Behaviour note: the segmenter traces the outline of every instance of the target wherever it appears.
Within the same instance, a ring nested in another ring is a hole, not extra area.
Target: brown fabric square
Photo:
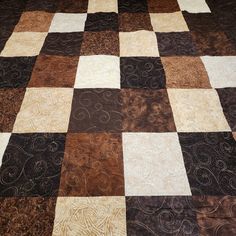
[[[166,79],[166,84],[167,88],[211,88],[207,73],[203,64],[200,58],[196,57],[187,57],[183,56],[181,57],[162,57],[161,60],[165,71]]]
[[[123,131],[128,132],[167,132],[176,131],[175,125],[171,108],[166,90],[162,89],[158,90],[151,90],[153,91],[142,89],[137,90],[133,89],[122,89],[122,99],[123,127]]]
[[[85,13],[87,12],[88,4],[88,0],[59,0],[59,6],[57,11],[59,12],[70,13]]]
[[[1,89],[0,92],[0,108],[1,106],[0,113],[0,132],[11,132],[16,118],[16,116],[19,111],[24,97],[25,91],[25,89]]]
[[[14,30],[16,32],[28,32],[26,31],[35,32],[48,32],[52,19],[54,14],[41,11],[34,11],[32,12],[23,12],[23,13],[19,21]]]
[[[39,55],[36,61],[31,78],[30,82],[29,83],[29,87],[73,87],[75,79],[78,61],[79,61],[79,57],[73,56],[75,57],[67,56],[59,56],[43,55]]]
[[[148,9],[150,13],[166,13],[180,11],[180,9],[177,0],[148,0]]]
[[[207,34],[204,32],[195,32],[197,31],[191,32],[191,33],[193,41],[195,44],[198,55],[222,56],[232,55],[236,55],[236,48],[228,38],[224,32],[208,32]]]
[[[121,135],[119,134],[111,134],[105,133],[95,134],[82,133],[80,134],[68,134],[67,137],[66,146],[61,175],[61,180],[59,194],[61,196],[115,196],[124,195],[124,185],[123,162],[122,154]]]
[[[119,16],[119,31],[127,32],[134,31],[143,30],[147,30],[152,31],[153,29],[151,24],[150,15],[145,13],[120,13]]]
[[[100,54],[111,55],[115,55],[119,56],[119,41],[118,32],[106,31],[102,32],[84,32],[82,45],[81,50],[81,55],[96,55]]]
[[[0,198],[0,235],[10,236],[11,235],[51,235],[53,230],[54,218],[55,214],[56,198],[29,197],[16,197],[18,198],[12,197],[14,198]]]

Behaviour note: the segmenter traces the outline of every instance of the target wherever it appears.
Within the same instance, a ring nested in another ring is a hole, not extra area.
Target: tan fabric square
[[[230,128],[227,122],[223,113],[219,98],[216,91],[212,89],[168,89],[168,93],[173,113],[176,126],[178,132],[205,132],[230,131]]]
[[[166,84],[167,88],[211,88],[207,73],[203,64],[200,58],[196,57],[187,57],[183,56],[181,57],[162,57],[161,60],[165,71],[166,79]]]
[[[48,32],[52,19],[54,14],[40,11],[34,11],[30,12],[23,12],[19,21],[14,30],[16,32],[24,32],[28,31],[35,32]]]
[[[54,223],[53,236],[72,235],[90,236],[94,235],[105,236],[112,235],[117,236],[121,236],[126,235],[126,216],[125,201],[125,197],[62,197],[58,197],[56,206],[56,210]]]
[[[13,32],[13,33],[8,40],[3,50],[0,55],[1,56],[9,57],[24,56],[34,56],[38,55],[42,47],[47,34],[48,33],[30,32]]]
[[[150,14],[151,20],[152,25],[155,32],[178,32],[189,31],[188,27],[183,16],[181,12],[175,12],[173,13],[152,13]]]
[[[141,30],[142,31],[130,32],[121,32],[119,33],[120,45],[120,55],[121,57],[130,56],[134,56],[132,57],[139,56],[143,56],[158,57],[159,55],[156,36],[154,32],[147,31]]]
[[[89,0],[88,9],[88,13],[103,12],[118,12],[118,5],[117,0]]]
[[[28,133],[37,132],[67,132],[70,114],[72,100],[73,94],[73,89],[67,88],[29,88],[26,92],[21,108],[18,114],[13,128],[13,132],[19,133],[30,132]]]

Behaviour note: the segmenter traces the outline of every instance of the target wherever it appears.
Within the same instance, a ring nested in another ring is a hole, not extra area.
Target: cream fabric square
[[[0,167],[2,163],[2,160],[4,153],[9,141],[11,134],[12,133],[0,133]]]
[[[205,0],[178,0],[178,2],[179,6],[182,11],[187,11],[191,13],[204,13],[211,12],[210,9],[207,4]]]
[[[189,185],[183,159],[180,145],[178,139],[177,133],[123,133],[122,136],[124,161],[125,183],[125,192],[126,196],[130,196],[134,195],[138,196],[173,195],[191,195],[191,191]]]
[[[117,0],[89,0],[88,7],[88,13],[105,12],[118,12],[118,4]]]
[[[223,112],[217,92],[213,89],[168,89],[168,93],[174,117],[176,127],[178,132],[209,132],[226,131],[230,131],[230,129]]]
[[[75,84],[75,88],[120,88],[120,74],[119,57],[113,56],[100,55],[97,55],[93,56],[81,56],[79,59],[78,67],[77,71]]]
[[[55,14],[50,27],[49,32],[79,32],[84,31],[85,22],[87,17],[87,14],[80,14],[62,13],[57,13]]]
[[[109,236],[107,235],[121,236],[126,235],[126,216],[125,201],[125,197],[58,197],[57,200],[55,218],[54,223],[53,236],[72,235],[76,236],[77,235],[86,235],[90,236],[94,235]]]
[[[236,87],[236,56],[204,56],[200,58],[203,62],[208,74],[211,85],[214,88],[235,87]]]
[[[25,96],[22,103],[21,108],[18,114],[13,128],[13,132],[18,133],[30,132],[28,133],[36,132],[67,132],[70,114],[73,94],[73,89],[67,88],[31,88],[26,90]]]
[[[3,50],[0,55],[0,56],[7,57],[28,56],[34,56],[38,55],[43,45],[45,39],[47,35],[47,33],[37,32],[13,32],[12,34],[6,43],[6,44]]]
[[[130,32],[121,32],[119,33],[120,47],[120,56],[126,57],[131,56],[135,57],[136,56],[141,56],[158,57],[159,55],[158,46],[156,36],[154,32],[147,31],[141,30],[142,31]]]
[[[152,25],[155,32],[178,32],[189,31],[188,27],[183,16],[181,12],[176,12],[172,13],[151,13],[150,16]]]

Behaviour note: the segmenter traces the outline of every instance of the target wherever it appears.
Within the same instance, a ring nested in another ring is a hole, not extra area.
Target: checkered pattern
[[[0,163],[0,235],[78,235],[99,236],[198,235],[218,235],[227,236],[236,234],[236,172],[236,60],[235,1],[225,0],[217,3],[211,0],[41,0],[1,0],[0,5]]]

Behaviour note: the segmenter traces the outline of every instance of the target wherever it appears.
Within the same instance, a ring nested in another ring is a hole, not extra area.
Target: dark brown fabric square
[[[148,0],[118,0],[118,9],[119,13],[129,12],[132,13],[144,12],[148,12],[147,1]]]
[[[173,12],[180,11],[180,9],[177,0],[147,0],[148,2],[148,9],[150,13],[168,13]]]
[[[85,13],[87,12],[88,4],[88,0],[59,0],[59,5],[57,11],[57,12],[72,13]]]

